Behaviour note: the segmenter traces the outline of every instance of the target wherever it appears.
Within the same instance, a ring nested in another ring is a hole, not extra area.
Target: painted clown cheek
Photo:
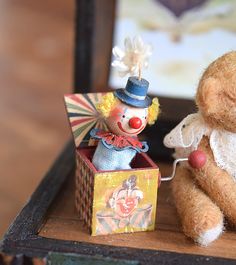
[[[117,123],[122,121],[123,110],[120,108],[115,108],[110,114],[110,116],[106,119],[106,123],[108,127],[113,133],[118,133],[119,131],[119,127],[118,129]]]
[[[111,131],[112,132],[118,135],[121,135],[134,136],[138,134],[145,128],[147,123],[145,117],[144,119],[146,113],[145,110],[139,111],[141,113],[137,113],[137,110],[138,109],[131,110],[131,108],[127,110],[127,107],[125,107],[117,106],[110,114],[106,121],[108,127]],[[130,127],[129,122],[129,120],[137,114],[139,115],[137,116],[143,117],[141,120],[141,124],[140,128],[135,129]]]
[[[117,122],[122,120],[123,113],[123,109],[118,107],[114,109],[111,113],[110,117],[113,121],[117,123]]]

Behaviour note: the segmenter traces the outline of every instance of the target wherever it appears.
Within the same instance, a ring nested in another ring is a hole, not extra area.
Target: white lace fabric
[[[200,142],[203,136],[208,136],[210,142],[210,146],[212,150],[215,162],[221,168],[225,170],[236,179],[236,134],[223,130],[213,129],[208,126],[204,120],[200,113],[196,113],[189,115],[180,122],[170,133],[165,136],[164,141],[164,145],[169,148],[175,148],[174,158],[183,158],[188,157],[191,152],[197,149]]]

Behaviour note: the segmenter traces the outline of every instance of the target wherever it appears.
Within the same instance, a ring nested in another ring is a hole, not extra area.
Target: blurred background
[[[138,0],[119,0],[117,7],[117,17],[115,25],[115,31],[114,42],[122,47],[124,38],[128,36],[141,35],[144,40],[152,45],[153,51],[148,69],[143,71],[143,75],[150,83],[149,93],[156,95],[177,99],[180,98],[193,99],[199,79],[204,69],[214,60],[223,54],[232,50],[236,50],[236,0]],[[121,79],[115,70],[112,69],[110,83],[112,87],[122,87],[125,83],[125,79]]]
[[[0,239],[16,215],[29,198],[69,137],[70,133],[63,100],[63,95],[72,91],[73,85],[73,65],[75,0],[51,0],[43,1],[21,0],[0,0],[0,149]],[[205,67],[213,60],[227,51],[236,50],[236,0],[119,0],[117,4],[114,38],[114,44],[118,45],[123,48],[123,39],[128,36],[132,37],[139,34],[145,41],[153,45],[154,51],[151,59],[149,68],[143,75],[151,83],[149,92],[154,95],[177,99],[186,99],[192,102],[199,78]],[[110,85],[115,88],[125,86],[126,78],[121,79],[112,68],[110,79]],[[98,63],[98,74],[104,71]],[[163,104],[163,114],[167,105]],[[187,110],[183,104],[184,115]],[[97,8],[101,2],[97,1]]]
[[[0,0],[0,136],[0,239],[16,215],[28,199],[60,151],[70,135],[63,102],[63,94],[72,90],[73,66],[74,0],[50,0],[44,1],[20,0]]]

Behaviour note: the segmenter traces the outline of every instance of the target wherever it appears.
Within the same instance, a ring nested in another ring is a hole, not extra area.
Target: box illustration
[[[131,170],[115,171],[97,171],[91,162],[92,156],[94,152],[94,147],[77,148],[76,194],[76,208],[80,217],[93,235],[101,235],[115,233],[120,233],[142,231],[149,231],[154,230],[155,224],[157,196],[159,169],[151,159],[145,154],[140,154],[134,159]]]

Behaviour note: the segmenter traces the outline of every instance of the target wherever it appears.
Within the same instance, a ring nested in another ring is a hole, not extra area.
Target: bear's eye
[[[144,118],[147,119],[146,115]]]
[[[125,118],[127,116],[123,115],[122,114],[122,118]]]

